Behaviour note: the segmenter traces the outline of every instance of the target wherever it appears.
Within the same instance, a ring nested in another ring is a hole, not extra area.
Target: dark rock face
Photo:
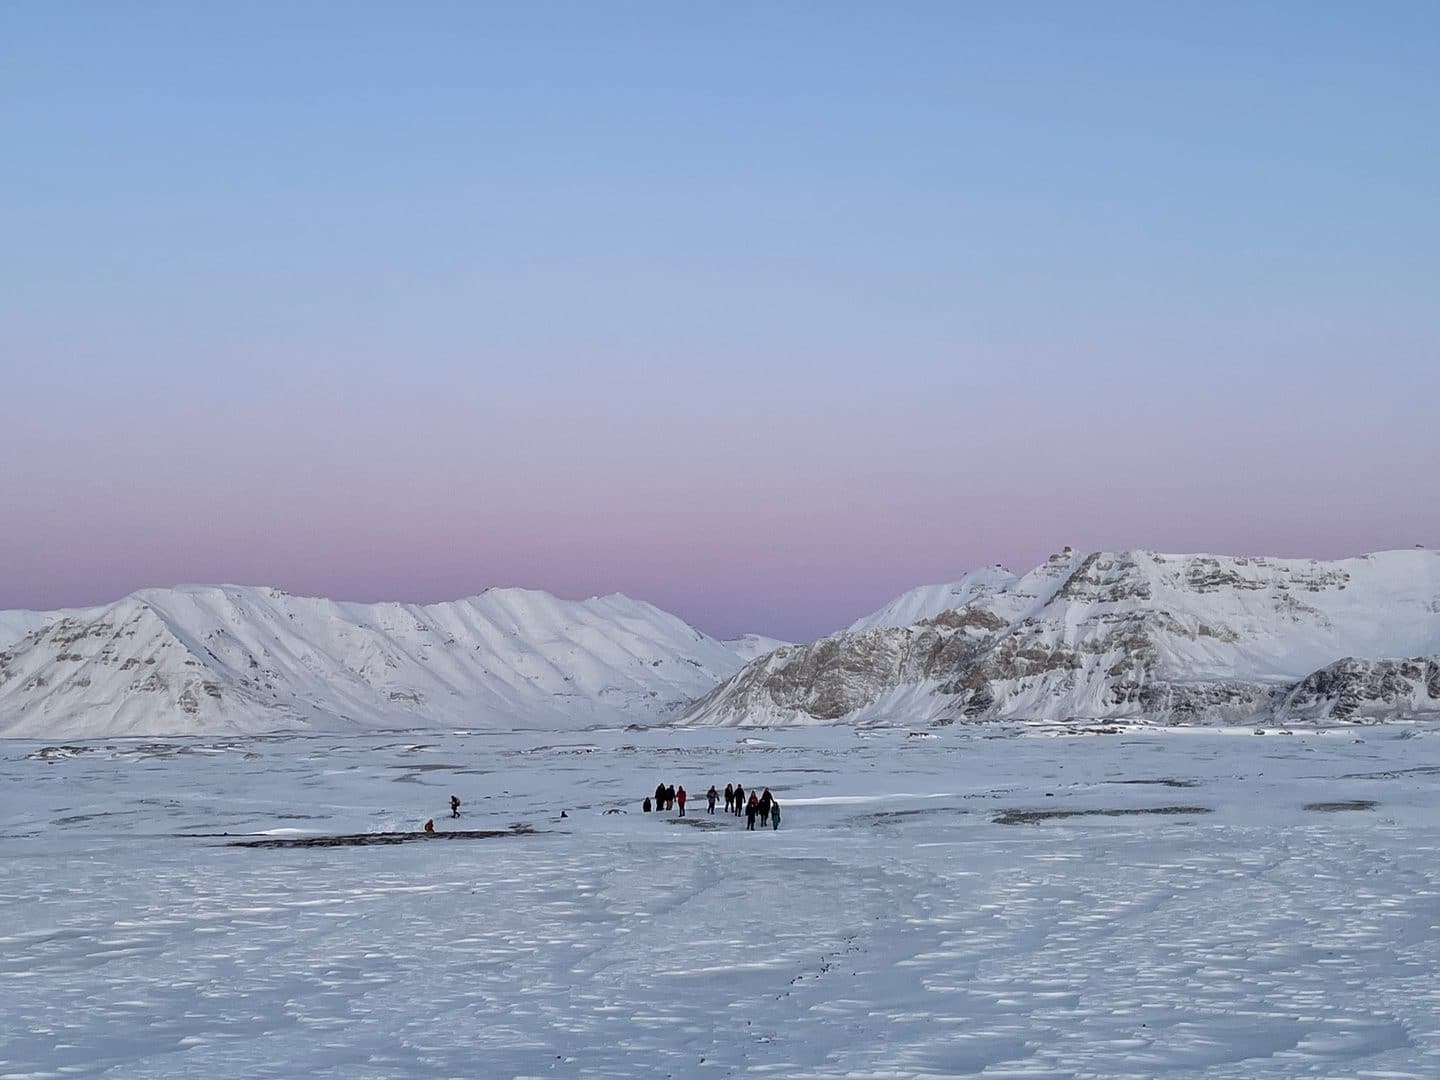
[[[1244,720],[1268,709],[1274,700],[1275,688],[1257,683],[1216,681],[1211,682],[1177,683],[1172,682],[1151,684],[1143,690],[1140,699],[1144,713],[1168,717],[1178,722],[1226,719]]]
[[[1300,681],[1286,696],[1281,708],[1284,715],[1300,718],[1348,719],[1407,711],[1428,711],[1440,704],[1440,657],[1370,660],[1345,658],[1315,672]]]
[[[993,617],[972,613],[947,625],[922,623],[910,628],[883,629],[823,638],[809,645],[783,648],[757,661],[697,703],[697,709],[722,697],[739,697],[759,708],[781,707],[800,711],[817,720],[837,720],[869,705],[884,692],[904,684],[945,677],[971,663],[983,639],[984,627],[995,623]]]

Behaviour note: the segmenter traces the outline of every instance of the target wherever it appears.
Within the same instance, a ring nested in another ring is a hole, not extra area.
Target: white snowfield
[[[1440,1064],[1440,732],[1411,724],[1250,733],[1248,729],[1138,728],[1119,735],[1070,735],[1064,726],[995,724],[937,729],[802,729],[745,738],[722,729],[460,734],[414,733],[0,743],[0,1077],[231,1080],[519,1077],[983,1078],[990,1080],[1349,1078],[1434,1080]],[[747,833],[740,819],[703,813],[703,789],[736,780],[779,797],[782,828]],[[364,846],[245,848],[227,844],[416,830],[427,817],[441,830],[494,830],[499,836]],[[690,790],[688,817],[640,813],[640,799],[662,779]],[[461,819],[447,818],[450,793],[463,799]]]
[[[942,723],[973,719],[1040,720],[1147,718],[1165,721],[1242,723],[1310,719],[1370,720],[1440,713],[1440,551],[1392,551],[1335,561],[1122,552],[1082,554],[1066,550],[1020,578],[998,569],[978,572],[954,584],[917,589],[838,634],[807,645],[784,647],[754,661],[687,711],[683,724]]]
[[[276,589],[229,586],[191,586],[141,591],[102,608],[60,613],[46,620],[24,612],[0,623],[25,632],[0,655],[0,735],[37,738],[455,725],[553,728],[654,721],[672,715],[741,666],[741,655],[658,608],[617,594],[574,603],[531,589],[493,589],[467,600],[431,605],[346,603],[293,596]]]

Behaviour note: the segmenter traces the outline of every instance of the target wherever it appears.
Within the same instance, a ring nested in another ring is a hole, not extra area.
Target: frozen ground
[[[0,742],[0,1077],[922,1077],[1438,1077],[1440,1062],[1440,732],[1395,726],[1286,735],[1163,730],[1117,735],[1018,735],[1014,729],[943,729],[934,737],[818,729],[747,736],[721,731],[303,737],[98,743],[47,753],[40,743]],[[770,785],[785,809],[782,831],[750,834],[736,818],[641,815],[639,799],[663,777],[699,794],[710,782]],[[469,840],[280,850],[233,848],[218,834],[327,835],[415,829],[429,816],[444,830],[450,792],[464,799],[463,829],[490,830],[525,822],[535,833]],[[1045,816],[1050,812],[1159,809],[1174,812]]]

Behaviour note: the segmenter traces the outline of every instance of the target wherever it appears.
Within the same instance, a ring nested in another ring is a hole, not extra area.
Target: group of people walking
[[[759,796],[752,789],[747,796],[742,785],[738,784],[732,786],[727,784],[725,791],[726,809],[738,816],[743,814],[747,821],[747,830],[755,830],[757,819],[762,827],[768,823],[774,829],[778,829],[780,822],[780,806],[767,787]]]
[[[759,796],[752,790],[747,794],[742,784],[727,784],[723,792],[726,812],[745,816],[747,830],[755,831],[757,818],[762,828],[768,823],[773,830],[778,830],[781,817],[779,804],[767,787]],[[678,816],[685,816],[687,797],[686,788],[660,783],[654,793],[653,810],[658,811],[678,809]],[[720,795],[713,783],[706,793],[707,813],[715,814]],[[652,799],[647,795],[642,804],[642,810],[647,813],[652,811]]]

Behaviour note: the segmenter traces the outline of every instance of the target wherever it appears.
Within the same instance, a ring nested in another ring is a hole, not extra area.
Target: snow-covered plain
[[[1134,728],[1119,734],[1068,734],[1065,727],[958,726],[931,731],[827,729],[740,732],[721,730],[369,734],[94,741],[67,748],[0,742],[0,1077],[938,1077],[1440,1077],[1440,732],[1414,725],[1270,732]],[[240,835],[277,838],[413,830],[431,816],[441,830],[534,827],[530,835],[280,850],[227,846]],[[704,814],[701,791],[730,780],[771,787],[785,810],[780,832],[747,833],[738,818]],[[687,786],[691,816],[640,814],[640,798],[662,778]],[[460,822],[445,817],[451,792],[465,800]]]

